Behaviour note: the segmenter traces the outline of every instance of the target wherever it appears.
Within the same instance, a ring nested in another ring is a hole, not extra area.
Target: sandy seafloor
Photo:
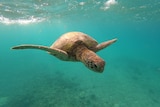
[[[11,0],[9,3],[8,0],[1,0],[0,3],[0,70],[0,107],[160,107],[160,19],[159,21],[160,13],[159,7],[160,2],[157,0],[145,2],[145,0],[140,1],[136,0],[131,2],[123,0],[109,0],[111,3],[104,0],[90,0],[86,1],[74,0],[59,0],[59,2],[49,0],[45,1],[41,0],[33,0],[25,1]],[[86,33],[97,40],[99,43],[114,38],[119,38],[116,43],[97,53],[100,56],[107,62],[103,73],[96,73],[88,69],[81,62],[68,62],[62,61],[42,51],[36,50],[30,50],[16,51],[9,49],[13,46],[21,44],[37,44],[49,46],[61,35],[71,31],[80,31]]]

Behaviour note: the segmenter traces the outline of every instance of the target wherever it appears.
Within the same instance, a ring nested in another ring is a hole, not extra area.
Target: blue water
[[[79,0],[0,0],[0,80],[0,107],[159,107],[160,105],[160,23],[160,0],[136,0],[132,1],[120,0],[85,0],[87,1]],[[22,50],[17,51],[9,49],[13,46],[23,44],[36,44],[49,46],[59,37],[63,34],[72,31],[80,31],[86,33],[97,40],[100,43],[114,38],[118,38],[117,42],[105,49],[104,49],[97,53],[100,56],[107,62],[103,73],[96,73],[88,69],[81,62],[68,62],[62,61],[40,50]]]

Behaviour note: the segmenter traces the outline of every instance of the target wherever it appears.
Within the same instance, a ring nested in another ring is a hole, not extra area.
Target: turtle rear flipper
[[[50,54],[60,59],[61,60],[67,60],[68,59],[68,55],[65,51],[55,48],[50,48],[46,46],[36,45],[18,45],[20,46],[15,46],[10,49],[38,49],[43,50],[49,52],[49,54]]]

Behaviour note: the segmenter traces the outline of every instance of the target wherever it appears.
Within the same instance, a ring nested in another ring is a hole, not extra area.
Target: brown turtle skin
[[[103,72],[105,64],[105,61],[101,58],[94,52],[91,50],[89,50],[86,46],[80,45],[82,46],[79,46],[76,48],[76,52],[75,50],[77,60],[83,62],[87,68],[88,67],[90,70],[101,73],[102,72]]]
[[[97,48],[98,44],[98,42],[94,39],[89,36],[88,35],[81,32],[70,32],[63,35],[50,46],[50,48],[56,48],[64,51],[67,52],[69,58],[64,60],[73,61],[80,61],[82,62],[90,69],[97,72],[103,72],[105,64],[105,61],[96,54],[97,51],[102,50]],[[52,54],[51,52],[50,54]],[[62,58],[61,60],[63,60]],[[55,57],[55,54],[54,55]]]
[[[78,61],[84,63],[86,67],[87,67],[93,71],[101,73],[102,72],[103,72],[105,64],[105,61],[96,54],[97,51],[101,50],[106,47],[117,41],[117,39],[113,39],[108,41],[103,42],[100,44],[94,39],[89,36],[88,35],[81,32],[68,32],[70,33],[66,33],[63,35],[53,43],[50,47],[38,45],[23,45],[12,47],[12,49],[38,49],[46,51],[48,51],[48,53],[60,59],[60,60],[67,61]]]

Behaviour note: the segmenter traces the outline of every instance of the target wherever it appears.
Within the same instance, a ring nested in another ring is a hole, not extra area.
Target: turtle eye
[[[97,70],[98,66],[92,62],[89,64],[89,67],[94,70]]]
[[[97,66],[98,65],[94,64],[94,67],[97,68]]]

